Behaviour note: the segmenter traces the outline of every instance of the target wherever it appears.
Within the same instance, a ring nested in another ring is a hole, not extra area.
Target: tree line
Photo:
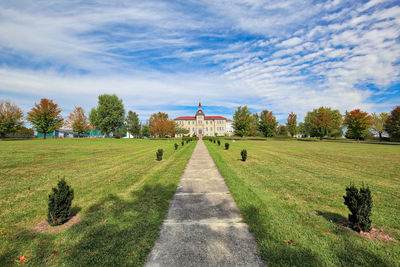
[[[307,113],[303,122],[297,123],[297,115],[292,112],[288,115],[286,124],[280,126],[272,111],[264,110],[259,113],[253,113],[245,106],[239,106],[235,112],[233,117],[234,121],[233,126],[236,135],[241,136],[259,136],[270,137],[278,135],[290,135],[293,137],[299,134],[305,137],[318,137],[321,139],[325,137],[342,137],[344,134],[346,138],[361,140],[375,132],[379,137],[382,142],[383,133],[387,133],[392,140],[400,140],[400,106],[396,106],[390,113],[374,113],[370,114],[359,109],[348,111],[343,115],[337,109],[335,110],[329,107],[321,107]]]
[[[7,101],[0,101],[0,137],[3,138],[17,132],[29,131],[30,136],[33,136],[33,130],[24,127],[25,121],[29,122],[36,131],[43,134],[44,140],[48,134],[50,134],[62,127],[67,127],[81,136],[88,134],[92,130],[98,131],[105,137],[115,137],[119,138],[124,137],[128,131],[132,136],[137,138],[142,137],[158,136],[162,137],[167,136],[173,136],[181,131],[176,126],[173,120],[168,118],[168,114],[160,112],[151,115],[148,124],[144,124],[140,122],[138,114],[130,109],[126,115],[125,110],[122,100],[115,95],[103,94],[98,97],[98,103],[96,107],[92,108],[87,117],[85,111],[82,107],[75,106],[73,111],[69,114],[67,119],[64,119],[61,114],[62,111],[60,107],[50,99],[43,98],[39,103],[35,103],[33,108],[24,116],[23,112],[17,105]]]
[[[163,112],[153,113],[150,117],[147,124],[142,124],[136,112],[130,111],[126,114],[122,100],[115,95],[103,94],[98,97],[98,103],[96,107],[92,108],[87,117],[83,108],[76,106],[66,120],[61,116],[62,109],[50,99],[43,98],[39,103],[35,103],[33,108],[28,112],[26,118],[18,106],[7,101],[0,101],[0,138],[18,131],[33,134],[31,129],[24,128],[24,119],[30,123],[34,129],[45,136],[64,126],[70,128],[80,136],[87,134],[92,130],[98,131],[105,137],[124,137],[128,131],[133,137],[148,137],[152,135],[160,137],[173,136],[177,134],[188,134],[187,129],[179,128],[173,120],[169,118],[168,114]],[[278,135],[298,135],[323,138],[324,137],[339,137],[343,136],[354,139],[362,139],[371,134],[371,130],[378,134],[381,140],[384,133],[388,134],[392,140],[400,140],[400,106],[396,106],[390,113],[370,114],[359,109],[348,111],[343,115],[337,110],[326,107],[321,107],[307,113],[303,122],[297,123],[297,115],[292,112],[288,115],[286,125],[279,125],[272,111],[264,110],[259,113],[253,113],[245,106],[239,106],[233,117],[234,121],[233,127],[237,136],[261,136],[270,137]]]

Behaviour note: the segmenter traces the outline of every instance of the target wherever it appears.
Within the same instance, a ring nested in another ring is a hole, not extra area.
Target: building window
[[[194,127],[193,129],[193,133],[195,131]]]
[[[210,127],[210,131],[212,131],[212,127]]]
[[[207,126],[206,131],[208,131],[208,127]]]

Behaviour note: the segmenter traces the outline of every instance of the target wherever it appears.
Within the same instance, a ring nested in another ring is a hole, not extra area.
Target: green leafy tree
[[[138,114],[136,112],[130,111],[129,111],[127,116],[126,119],[126,130],[132,135],[136,137],[138,137],[140,134],[141,126],[139,120]]]
[[[389,114],[385,112],[379,113],[381,114],[373,113],[371,114],[373,121],[372,129],[376,132],[378,133],[380,141],[382,141],[382,135],[385,131],[384,127],[387,119],[388,119],[389,115]]]
[[[7,101],[6,102],[2,101],[0,103],[0,137],[5,137],[7,134],[14,133],[23,126],[23,112],[18,106]]]
[[[292,137],[296,135],[298,132],[297,119],[297,115],[292,112],[288,115],[287,122],[286,126],[288,130],[288,131]]]
[[[253,113],[255,114],[252,114],[252,118],[251,127],[249,132],[249,136],[258,136],[260,135],[259,128],[259,115],[257,113]]]
[[[44,135],[44,139],[46,139],[46,135],[62,127],[64,119],[60,114],[62,109],[59,109],[57,104],[53,103],[53,101],[48,99],[42,98],[39,104],[35,103],[35,105],[28,114],[26,119],[31,123],[36,130]]]
[[[122,138],[126,136],[127,132],[125,125],[122,126],[116,130],[114,131],[113,132],[113,138],[117,138],[118,139]]]
[[[386,121],[384,128],[391,138],[395,140],[400,140],[400,106],[396,106],[391,112],[387,120]]]
[[[124,123],[125,111],[124,106],[121,99],[119,99],[114,93],[113,95],[103,94],[98,97],[98,104],[97,108],[92,108],[92,109],[89,115],[89,118],[92,125],[103,134],[109,137],[111,132],[117,131]]]
[[[279,125],[277,128],[278,131],[277,132],[278,135],[283,136],[287,136],[289,135],[288,128],[284,125]]]
[[[176,125],[176,132],[174,133],[178,134],[187,135],[189,132],[189,130],[185,128],[179,127],[179,125]]]
[[[310,132],[308,132],[304,122],[300,122],[298,128],[300,134],[304,137],[311,135],[308,133]]]
[[[272,111],[264,110],[260,113],[260,117],[259,128],[260,132],[262,132],[265,137],[269,137],[273,136],[276,129],[278,125],[278,123],[273,115]]]
[[[242,107],[240,105],[233,116],[234,121],[233,126],[236,135],[243,137],[248,135],[251,129],[251,125],[253,120],[250,109],[249,111],[247,107],[247,106]]]
[[[371,128],[373,121],[372,117],[366,112],[364,112],[359,109],[355,109],[355,110],[348,112],[346,110],[345,121],[344,119],[344,124],[347,128],[346,136],[352,138],[358,139],[366,137],[369,133],[369,128]]]
[[[149,126],[147,125],[142,125],[141,134],[141,136],[148,137],[152,136],[151,135],[151,132]]]

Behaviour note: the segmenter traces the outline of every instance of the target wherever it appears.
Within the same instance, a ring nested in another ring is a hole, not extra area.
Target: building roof
[[[175,118],[175,120],[195,120],[195,116],[183,116]],[[226,118],[221,116],[205,116],[204,119],[206,120],[221,119],[225,119],[226,121]]]
[[[233,120],[227,119],[227,122],[233,122]]]

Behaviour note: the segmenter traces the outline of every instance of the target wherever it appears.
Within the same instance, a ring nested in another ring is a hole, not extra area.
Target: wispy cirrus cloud
[[[97,95],[104,93],[117,93],[130,109],[142,111],[142,119],[161,108],[176,116],[201,98],[206,105],[221,106],[225,109],[224,115],[229,115],[238,104],[248,104],[255,112],[268,107],[283,119],[289,111],[297,112],[301,117],[310,109],[325,105],[344,110],[358,107],[370,111],[388,110],[399,102],[400,60],[400,5],[395,1],[348,2],[339,0],[317,3],[313,1],[262,1],[255,0],[229,1],[87,1],[83,2],[13,1],[0,1],[0,93],[28,109],[28,102],[38,101],[39,97],[55,97],[68,113],[74,105],[82,105],[88,108],[95,105]]]

